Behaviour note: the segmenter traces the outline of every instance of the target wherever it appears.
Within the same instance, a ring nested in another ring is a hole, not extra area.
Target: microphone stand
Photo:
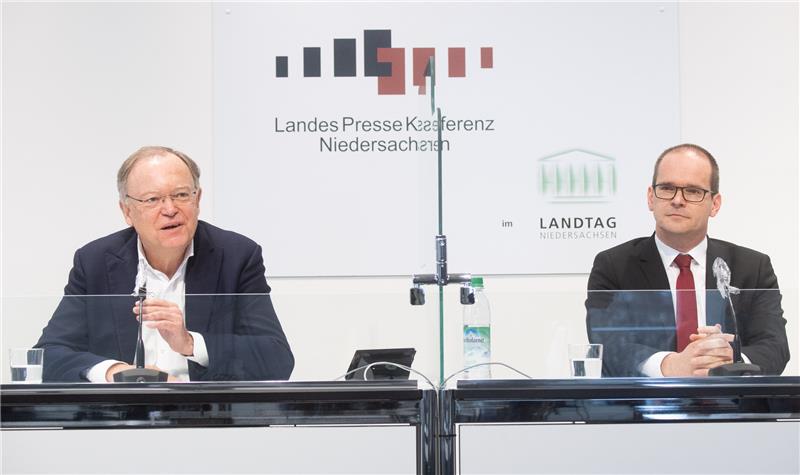
[[[168,375],[166,372],[145,368],[145,355],[143,337],[143,319],[141,319],[143,302],[146,297],[146,286],[142,285],[138,290],[138,315],[139,313],[137,344],[134,357],[136,368],[127,369],[114,374],[114,382],[134,382],[138,383],[147,382],[166,382]]]
[[[709,370],[709,376],[747,376],[760,375],[763,373],[759,365],[745,363],[741,355],[741,342],[739,336],[738,324],[731,298],[732,289],[728,283],[724,283],[723,299],[728,301],[734,328],[734,340],[732,345],[734,353],[733,362],[716,367]]]

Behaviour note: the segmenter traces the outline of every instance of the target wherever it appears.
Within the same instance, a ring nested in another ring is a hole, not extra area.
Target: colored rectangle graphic
[[[382,76],[378,78],[378,95],[401,95],[405,94],[405,48],[379,48],[377,51],[377,59],[382,62],[387,64],[391,69],[391,74],[387,76]]]
[[[275,68],[276,74],[275,72],[277,78],[284,78],[288,77],[288,56],[276,56],[275,61]]]
[[[465,52],[465,48],[448,48],[448,77],[466,77]]]
[[[426,92],[426,77],[430,77],[429,65],[431,60],[434,60],[434,69],[435,67],[435,48],[413,48],[413,71],[412,84],[418,86],[419,94],[423,96]]]
[[[364,30],[364,76],[369,77],[386,77],[392,75],[392,70],[390,64],[380,62],[378,56],[378,48],[391,48],[391,30]]]
[[[334,77],[356,77],[356,40],[353,38],[346,38],[344,39],[334,39]]]
[[[303,47],[304,65],[304,77],[321,77],[321,48],[317,47]]]
[[[489,69],[493,68],[493,47],[483,47],[480,49],[481,57],[481,68],[485,69]]]

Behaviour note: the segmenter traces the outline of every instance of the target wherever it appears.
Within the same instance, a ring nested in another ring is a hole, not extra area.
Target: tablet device
[[[344,378],[348,380],[364,381],[364,366],[375,362],[384,361],[399,364],[407,367],[411,367],[416,351],[414,348],[395,348],[391,349],[364,349],[356,350],[348,369],[348,375]],[[410,372],[394,365],[375,365],[369,368],[366,379],[369,380],[383,380],[408,379]],[[358,367],[363,369],[355,371]]]

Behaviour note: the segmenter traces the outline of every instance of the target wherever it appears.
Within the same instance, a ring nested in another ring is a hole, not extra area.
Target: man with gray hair
[[[140,309],[131,297],[88,298],[78,296],[107,296],[128,295],[146,283],[147,296],[141,307],[146,366],[168,373],[170,380],[272,380],[289,379],[295,361],[270,299],[260,246],[244,236],[215,227],[198,219],[202,190],[199,184],[200,171],[196,163],[186,155],[172,148],[151,146],[139,149],[122,164],[117,175],[119,207],[129,228],[91,242],[77,251],[62,301],[44,330],[37,346],[45,349],[44,381],[112,381],[116,373],[133,368]]]

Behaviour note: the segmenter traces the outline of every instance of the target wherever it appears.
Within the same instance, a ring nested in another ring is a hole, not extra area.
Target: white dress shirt
[[[690,267],[694,281],[697,306],[697,316],[698,326],[705,326],[706,322],[705,302],[706,298],[705,284],[706,280],[706,262],[708,242],[707,236],[696,247],[685,253],[679,251],[672,248],[655,236],[656,245],[667,275],[673,300],[673,308],[677,308],[676,301],[676,291],[677,281],[680,271],[674,260],[679,254],[687,254],[691,256],[692,260]],[[653,354],[640,365],[640,371],[647,376],[656,377],[663,377],[661,370],[661,364],[664,358],[672,352],[661,351]]]
[[[189,331],[193,338],[193,355],[189,356],[181,355],[170,348],[157,329],[149,328],[145,323],[142,330],[145,352],[145,365],[157,367],[179,381],[189,381],[188,360],[193,361],[203,366],[207,366],[209,360],[206,346],[202,335],[196,332]],[[193,254],[193,241],[189,246],[181,264],[173,276],[169,278],[162,272],[155,269],[148,263],[142,248],[141,241],[137,239],[137,247],[139,262],[138,271],[133,290],[134,295],[138,292],[139,283],[145,283],[147,290],[147,297],[166,300],[176,304],[185,318],[185,274],[188,260]],[[92,367],[87,374],[87,379],[92,382],[106,382],[105,375],[108,369],[113,365],[121,362],[116,360],[105,360]],[[130,318],[135,318],[133,311]]]
[[[697,304],[697,313],[698,327],[706,325],[706,272],[708,240],[707,236],[697,246],[686,253],[692,257],[691,269],[695,285]],[[667,274],[673,301],[673,308],[677,308],[676,299],[676,291],[677,281],[680,271],[674,260],[678,255],[682,253],[672,248],[655,236],[656,245]],[[672,352],[661,351],[655,353],[642,363],[639,368],[644,375],[652,377],[662,377],[661,364],[664,358]],[[742,353],[743,360],[749,364],[750,360]]]

